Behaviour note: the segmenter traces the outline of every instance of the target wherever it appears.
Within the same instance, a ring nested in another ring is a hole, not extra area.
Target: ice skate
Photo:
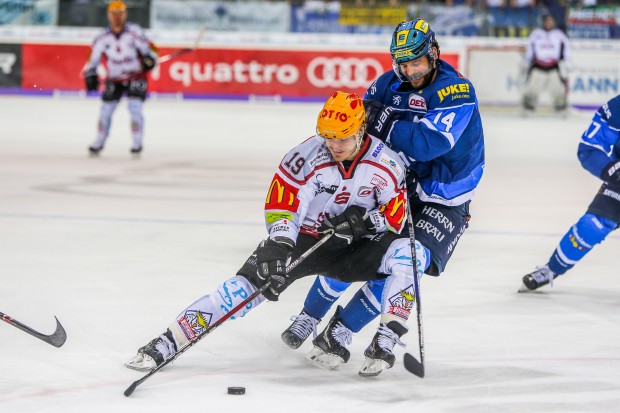
[[[140,158],[140,155],[142,151],[142,146],[138,146],[140,147],[132,147],[130,150],[130,152],[134,159],[136,159]]]
[[[387,324],[381,323],[371,343],[364,353],[366,358],[360,369],[358,374],[365,377],[376,376],[380,374],[384,369],[393,367],[395,360],[395,356],[393,353],[393,348],[396,343],[404,348],[405,344],[399,338],[408,331],[406,327],[396,321],[392,321]]]
[[[169,329],[167,331],[144,346],[139,349],[137,353],[132,359],[125,363],[125,366],[132,369],[142,371],[149,371],[162,364],[165,360],[170,358],[176,354],[177,347],[172,334]]]
[[[90,157],[98,157],[100,153],[103,149],[103,146],[99,147],[91,146],[88,148]]]
[[[317,325],[321,320],[308,315],[303,309],[299,315],[294,315],[290,318],[293,322],[281,335],[283,342],[293,349],[299,348],[309,336],[312,332],[315,339],[317,335]]]
[[[313,341],[314,347],[312,351],[305,356],[307,360],[320,367],[328,369],[335,369],[341,364],[347,362],[350,357],[350,353],[346,346],[352,342],[352,331],[342,324],[338,315],[340,306],[335,316],[331,318],[329,323],[322,333],[317,336]]]
[[[522,280],[522,284],[518,291],[520,293],[533,291],[543,286],[548,284],[553,285],[553,281],[557,276],[557,274],[553,273],[547,265],[539,267],[534,271],[524,276]]]

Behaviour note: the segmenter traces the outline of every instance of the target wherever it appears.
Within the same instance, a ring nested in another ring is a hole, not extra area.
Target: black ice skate
[[[396,321],[391,321],[387,324],[381,323],[371,343],[364,353],[366,358],[360,369],[358,374],[365,377],[376,376],[384,369],[393,367],[395,360],[395,356],[393,353],[394,344],[398,344],[403,347],[406,345],[399,339],[409,330],[405,326]]]
[[[298,349],[309,336],[312,332],[314,339],[317,335],[317,325],[321,320],[308,315],[303,309],[299,315],[294,315],[290,318],[293,322],[281,335],[283,342],[293,349]]]
[[[351,344],[353,332],[343,325],[338,315],[342,308],[338,307],[336,313],[331,319],[326,327],[313,341],[314,347],[312,351],[306,355],[306,359],[322,367],[329,369],[336,369],[340,364],[348,362],[351,354],[345,345]]]
[[[90,146],[88,149],[91,157],[98,157],[100,153],[103,149],[103,146],[100,147]]]
[[[534,271],[524,276],[522,280],[522,284],[518,291],[519,293],[526,292],[530,292],[535,290],[545,285],[550,284],[550,286],[553,286],[553,281],[558,275],[552,272],[547,264],[546,266],[539,267]]]
[[[138,146],[140,147],[132,147],[130,150],[130,152],[134,158],[139,158],[143,148],[141,147],[143,146]]]
[[[149,371],[163,363],[167,359],[175,355],[177,348],[174,338],[170,330],[167,331],[144,346],[139,349],[136,356],[124,364],[125,366],[132,369],[143,371]]]

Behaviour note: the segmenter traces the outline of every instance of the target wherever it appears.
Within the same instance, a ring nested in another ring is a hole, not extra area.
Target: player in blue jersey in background
[[[380,139],[401,155],[408,165],[408,191],[413,213],[416,239],[423,245],[417,252],[419,273],[437,276],[443,272],[460,237],[468,226],[470,217],[469,206],[484,169],[484,138],[478,103],[473,85],[445,61],[440,59],[439,45],[428,23],[421,19],[399,23],[393,34],[390,49],[394,69],[381,75],[368,89],[364,101],[367,112],[367,132]],[[347,362],[350,355],[345,345],[350,344],[352,333],[358,332],[380,313],[381,302],[400,298],[384,296],[382,279],[365,283],[345,307],[338,307],[327,328],[313,340],[314,348],[309,359],[329,368],[337,367],[332,361],[324,364],[321,355],[316,355],[318,349],[324,351],[326,360],[333,354],[345,355],[340,362]],[[292,348],[298,348],[316,328],[331,306],[350,284],[319,275],[309,291],[301,313],[292,317],[293,324],[281,334],[283,341]],[[393,346],[401,342],[389,340],[385,324],[381,323],[378,332],[387,338],[378,341],[385,355],[383,363],[367,356],[376,352],[374,340],[365,352],[366,358],[360,370],[360,375],[367,376],[377,375],[385,368],[391,368],[394,363]],[[378,181],[373,184],[379,187],[383,184]]]
[[[560,241],[547,264],[538,268],[533,272],[524,276],[522,285],[518,292],[530,292],[548,284],[552,284],[553,279],[567,272],[589,252],[596,245],[602,242],[620,223],[620,95],[618,95],[597,110],[589,126],[583,134],[578,149],[578,157],[583,167],[591,173],[604,181],[584,215],[573,225]]]

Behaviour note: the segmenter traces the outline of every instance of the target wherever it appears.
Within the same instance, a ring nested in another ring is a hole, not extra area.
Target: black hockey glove
[[[151,70],[155,67],[156,63],[155,59],[149,56],[143,56],[141,59],[141,63],[143,71],[147,72]]]
[[[286,265],[289,255],[293,248],[294,242],[290,239],[281,237],[278,241],[271,239],[261,242],[256,252],[257,258],[257,274],[260,280],[264,283],[270,280],[270,287],[263,294],[269,301],[277,301],[280,293],[285,290],[288,284],[288,277]]]
[[[363,101],[366,113],[366,129],[367,133],[385,142],[388,138],[389,133],[392,128],[393,123],[399,118],[397,116],[398,112],[393,107],[384,105],[377,101],[367,99]]]
[[[85,84],[86,90],[90,92],[93,91],[98,91],[99,87],[99,81],[98,77],[95,73],[94,75],[89,75],[84,78],[85,80]]]
[[[620,186],[620,161],[615,160],[608,164],[604,167],[600,177],[604,181],[613,186]]]
[[[336,249],[346,248],[353,242],[360,240],[364,236],[372,233],[370,228],[374,228],[374,224],[369,219],[365,219],[366,209],[359,206],[354,205],[348,207],[343,213],[335,216],[326,218],[319,228],[319,232],[333,230],[334,234],[325,244],[326,247]]]

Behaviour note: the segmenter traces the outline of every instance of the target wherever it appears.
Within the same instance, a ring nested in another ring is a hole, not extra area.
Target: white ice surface
[[[89,159],[86,150],[93,138],[100,103],[97,99],[0,97],[0,310],[44,333],[52,333],[56,314],[69,334],[65,346],[57,349],[7,324],[0,322],[0,412],[347,412],[452,412],[456,413],[535,412],[612,412],[620,410],[620,281],[618,271],[619,236],[614,233],[551,289],[532,295],[516,294],[522,276],[547,260],[562,235],[582,215],[600,184],[577,163],[576,145],[592,114],[574,114],[566,120],[545,115],[524,119],[512,114],[483,113],[487,147],[487,167],[479,192],[471,208],[473,219],[443,276],[421,280],[427,377],[420,380],[403,369],[400,347],[396,366],[375,378],[363,379],[356,374],[376,325],[372,323],[353,339],[351,361],[334,372],[307,366],[302,357],[312,347],[308,341],[297,351],[289,350],[279,339],[290,315],[298,313],[312,278],[305,279],[292,286],[278,303],[266,303],[241,320],[227,322],[179,358],[174,364],[151,377],[127,399],[122,392],[143,374],[126,369],[122,364],[142,345],[160,333],[180,310],[233,274],[265,234],[261,213],[267,187],[281,156],[312,133],[320,104],[260,104],[256,103],[152,100],[145,107],[146,135],[143,159],[131,160],[127,103],[119,106],[107,146],[100,159]],[[416,323],[412,318],[407,350],[417,355]],[[227,386],[246,386],[246,396],[227,396]]]

